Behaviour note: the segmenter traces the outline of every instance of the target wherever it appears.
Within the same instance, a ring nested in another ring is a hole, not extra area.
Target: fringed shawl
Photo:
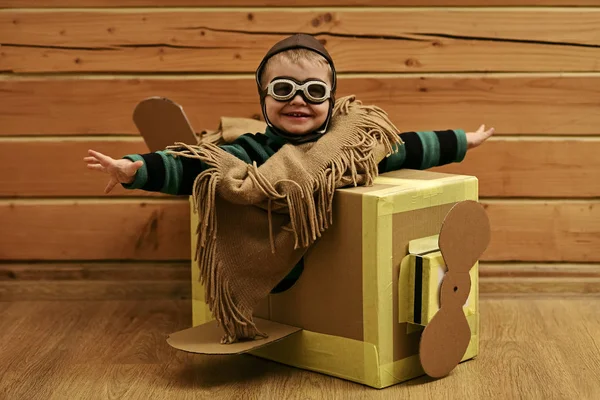
[[[168,148],[173,155],[198,159],[210,166],[196,178],[193,194],[195,209],[199,216],[197,252],[195,256],[199,264],[201,282],[206,288],[206,301],[225,333],[221,343],[229,343],[258,336],[266,336],[267,332],[259,332],[253,322],[253,308],[281,281],[303,256],[309,246],[316,241],[332,222],[332,203],[335,189],[352,185],[371,185],[378,172],[378,163],[401,144],[396,127],[391,122],[384,111],[374,106],[365,106],[352,95],[336,100],[330,127],[326,134],[317,141],[298,145],[286,144],[262,165],[248,164],[211,143],[202,142],[194,146],[178,143]]]

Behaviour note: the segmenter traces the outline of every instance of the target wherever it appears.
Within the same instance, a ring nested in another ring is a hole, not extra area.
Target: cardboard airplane
[[[478,279],[473,269],[488,245],[490,238],[489,222],[482,206],[471,195],[471,199],[457,201],[446,206],[444,215],[437,219],[431,235],[423,240],[412,240],[408,242],[409,251],[420,264],[419,268],[411,268],[410,288],[401,288],[400,299],[407,299],[411,309],[410,330],[419,330],[418,325],[425,326],[420,336],[418,354],[423,371],[434,378],[448,375],[464,357],[468,347],[475,336],[462,308],[477,292],[472,286],[472,279]],[[304,327],[280,323],[263,318],[255,317],[256,326],[260,331],[268,333],[269,337],[223,345],[219,343],[223,333],[215,320],[169,335],[167,341],[173,348],[189,352],[205,354],[239,354],[264,348],[302,331]],[[153,97],[140,102],[134,112],[134,121],[150,150],[158,151],[176,142],[196,144],[199,138],[194,132],[181,106],[165,98]],[[435,252],[444,262],[437,266],[441,275],[441,283],[435,279],[433,271],[423,269],[423,259]],[[422,171],[408,172],[381,179],[382,185],[400,175],[399,185],[412,184],[407,178],[424,176]],[[433,179],[428,175],[423,180],[414,180],[429,190],[437,184],[434,178],[444,181],[453,177],[445,174],[436,174]],[[371,373],[364,371],[360,378],[352,379],[378,387],[386,386],[379,376],[373,383],[365,377]],[[434,287],[428,294],[429,301],[422,295],[428,286]],[[398,285],[408,285],[408,280],[399,277]],[[342,373],[332,373],[346,378]],[[471,181],[463,179],[469,186]],[[415,246],[422,249],[414,250]]]

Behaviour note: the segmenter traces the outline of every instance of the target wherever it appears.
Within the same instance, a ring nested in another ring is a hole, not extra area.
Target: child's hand
[[[466,134],[467,140],[467,148],[470,149],[474,148],[480,145],[484,142],[490,137],[492,136],[495,130],[492,128],[485,130],[485,125],[481,125],[479,129],[475,132],[470,132]]]
[[[90,149],[88,152],[89,156],[84,158],[87,163],[87,167],[90,169],[106,173],[110,175],[109,182],[105,189],[105,193],[109,193],[118,183],[128,184],[134,181],[137,170],[144,165],[143,161],[138,161],[134,162],[127,159],[122,159],[116,160],[103,154]]]

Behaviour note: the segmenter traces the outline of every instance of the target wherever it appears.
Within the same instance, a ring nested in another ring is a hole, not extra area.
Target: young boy
[[[289,37],[278,43],[268,52],[256,71],[256,78],[263,114],[268,127],[264,133],[242,135],[232,143],[219,148],[248,164],[256,163],[255,168],[259,168],[275,155],[293,151],[288,145],[296,147],[306,154],[322,140],[329,141],[335,112],[336,73],[333,61],[323,46],[312,36],[302,34]],[[119,183],[127,188],[181,195],[193,194],[194,184],[202,180],[213,166],[206,160],[217,160],[208,154],[195,157],[175,156],[169,151],[130,155],[118,160],[89,149],[89,156],[85,158],[88,168],[109,174],[109,182],[105,190],[107,194]],[[403,168],[422,169],[462,161],[468,148],[475,148],[493,135],[493,129],[486,130],[483,125],[475,132],[469,133],[459,130],[399,133],[399,140],[394,145],[395,152],[377,163],[376,172],[382,173]],[[238,299],[246,294],[246,289],[232,290],[209,295],[217,304],[216,318],[224,325],[227,334],[224,342],[261,335],[259,331],[240,327],[253,326],[251,319],[251,308],[262,295],[287,289],[302,272],[302,252],[298,252],[284,262],[282,256],[271,257],[263,251],[254,250],[257,244],[255,240],[247,252],[222,264],[243,264],[255,259],[260,261],[259,266],[281,264],[281,274],[269,282],[280,283],[273,289],[273,283],[246,303]],[[305,229],[312,238],[303,237],[305,243],[313,241],[319,234],[315,225],[328,226],[320,212],[328,209],[325,201],[311,203],[305,192],[294,200],[288,200],[290,214],[301,206],[305,212],[320,215],[309,222],[292,218],[284,222],[295,231]],[[339,169],[344,167],[352,173],[356,182],[357,167],[353,163],[364,163],[367,153],[356,153],[346,152],[344,162],[336,161],[324,172],[319,169],[321,182],[310,187],[312,194],[320,190],[323,197],[332,196],[333,181],[342,182]],[[269,199],[269,224],[271,224],[271,202],[284,197],[277,192],[279,182],[294,180],[285,175],[273,184],[268,184],[250,172],[249,186],[259,186]],[[204,243],[208,256],[199,256],[205,280],[211,280],[210,268],[202,265],[214,263],[211,245]],[[222,285],[234,285],[247,279],[257,285],[252,268],[245,272],[230,273],[235,278]],[[271,239],[271,247],[276,241],[279,249],[289,247],[298,248],[298,236],[295,247],[282,238],[287,234],[283,227]],[[244,219],[240,213],[239,223],[247,230],[260,230],[263,225],[251,226],[252,218]],[[235,241],[230,236],[222,242],[223,248]],[[213,209],[214,202],[208,201],[199,211],[205,208]],[[212,224],[210,214],[200,218],[208,221],[203,226]],[[320,162],[329,154],[326,152],[313,160]],[[229,207],[225,202],[216,209],[224,210]],[[355,142],[356,147],[365,143],[363,133],[363,140]],[[204,241],[210,242],[210,235],[206,233]],[[331,153],[332,158],[344,150]],[[226,173],[221,168],[219,179]],[[244,188],[240,182],[235,189]],[[239,229],[230,233],[239,235]],[[315,163],[307,163],[307,169]],[[331,205],[331,197],[326,201]],[[220,219],[228,219],[223,214]]]
[[[296,144],[317,140],[326,133],[333,106],[336,86],[336,77],[333,62],[319,42],[306,35],[296,35],[287,39],[290,44],[297,36],[316,48],[295,47],[279,52],[270,51],[257,70],[256,75],[264,118],[268,126],[265,133],[243,135],[231,144],[221,146],[224,150],[248,163],[256,162],[260,165],[287,143]],[[139,155],[128,155],[118,161],[93,150],[89,150],[89,157],[85,158],[88,168],[109,174],[109,182],[105,190],[108,194],[119,182],[127,189],[139,189],[177,195],[191,195],[195,178],[206,166],[196,159],[171,156],[164,151]],[[464,160],[467,149],[476,148],[493,134],[494,128],[487,130],[483,124],[476,132],[466,133],[462,130],[451,130],[432,132],[407,132],[398,134],[404,143],[396,153],[385,159],[379,165],[379,173],[402,169],[426,169]],[[301,83],[308,83],[304,91],[300,90]]]

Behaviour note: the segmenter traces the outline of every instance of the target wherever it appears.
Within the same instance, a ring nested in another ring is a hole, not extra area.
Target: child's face
[[[266,96],[265,101],[265,106],[267,115],[271,123],[278,128],[292,135],[304,135],[314,131],[320,127],[326,120],[328,114],[330,98],[321,104],[313,104],[305,101],[299,93],[288,101],[277,101],[270,96]],[[266,85],[274,79],[280,77],[291,77],[298,81],[302,82],[309,79],[321,80],[331,87],[331,82],[329,78],[329,70],[327,66],[323,65],[314,65],[306,62],[294,63],[287,60],[282,60],[272,65],[265,78]]]

